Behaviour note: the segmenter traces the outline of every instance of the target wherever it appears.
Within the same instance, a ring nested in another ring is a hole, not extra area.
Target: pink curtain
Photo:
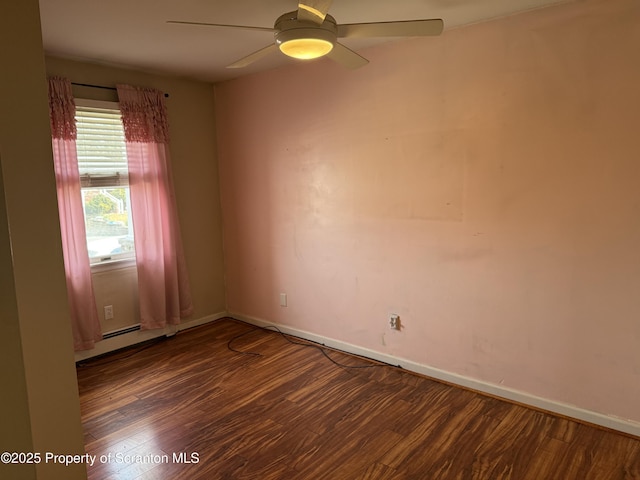
[[[129,182],[139,287],[139,300],[142,329],[161,328],[168,324],[178,324],[181,318],[193,313],[193,309],[177,214],[168,148],[169,141],[166,108],[162,92],[152,89],[118,85],[117,89],[125,132],[129,170]]]
[[[54,77],[49,79],[49,95],[50,117],[59,214],[67,289],[75,351],[94,348],[95,343],[103,338],[95,302],[87,245],[76,150],[75,106],[70,83],[67,79]]]

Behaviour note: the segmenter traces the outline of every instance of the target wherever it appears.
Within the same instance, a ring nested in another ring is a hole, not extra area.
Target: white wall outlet
[[[400,330],[400,319],[399,315],[395,314],[390,314],[389,317],[389,327],[392,329],[396,330]]]
[[[104,316],[105,320],[109,320],[114,318],[113,307],[112,305],[108,305],[104,306]]]
[[[287,305],[287,294],[285,293],[280,293],[280,306],[282,307],[286,307]]]

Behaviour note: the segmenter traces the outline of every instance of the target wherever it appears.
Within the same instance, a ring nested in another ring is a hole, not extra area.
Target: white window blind
[[[120,112],[117,108],[117,104],[110,103],[111,108],[97,107],[77,102],[76,109],[77,138],[76,142],[79,170],[82,187],[123,186],[128,185],[128,174],[125,139]]]

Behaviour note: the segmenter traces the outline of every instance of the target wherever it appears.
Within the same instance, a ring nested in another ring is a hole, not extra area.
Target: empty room
[[[640,480],[640,134],[640,4],[635,0],[339,0],[79,2],[75,0],[5,1],[0,10],[0,274],[1,364],[0,479],[379,479]]]

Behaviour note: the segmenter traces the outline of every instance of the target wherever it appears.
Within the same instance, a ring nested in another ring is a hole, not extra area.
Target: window
[[[77,138],[76,142],[87,243],[91,265],[95,264],[135,258],[133,235],[133,224],[131,215],[125,138],[118,104],[114,102],[102,102],[76,99],[76,112]]]

